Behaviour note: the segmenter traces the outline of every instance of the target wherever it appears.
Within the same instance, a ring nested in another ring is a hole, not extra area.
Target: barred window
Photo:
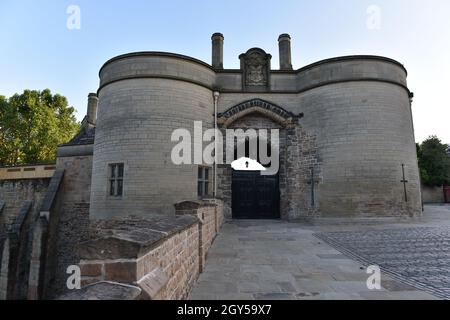
[[[123,193],[123,184],[124,170],[124,166],[123,162],[118,164],[110,164],[109,167],[109,192],[110,196],[115,197],[122,197]]]
[[[206,167],[199,167],[198,170],[198,196],[201,198],[207,197],[209,194],[209,179],[210,169]]]

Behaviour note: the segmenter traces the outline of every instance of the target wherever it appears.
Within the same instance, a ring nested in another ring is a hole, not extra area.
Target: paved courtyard
[[[226,223],[210,251],[205,269],[191,294],[191,299],[199,300],[208,299],[226,300],[243,299],[281,299],[285,300],[304,299],[450,299],[450,206],[428,206],[423,217],[412,221],[381,221],[368,220],[351,223],[344,221],[329,221],[315,225],[303,223],[290,223],[282,221],[231,221]],[[373,264],[379,265],[382,269],[381,290],[369,290],[366,284],[367,278],[366,267]]]

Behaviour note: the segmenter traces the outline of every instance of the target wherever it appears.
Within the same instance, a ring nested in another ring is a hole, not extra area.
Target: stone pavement
[[[401,221],[379,221],[367,220],[356,223],[342,220],[338,223],[324,222],[319,224],[295,223],[280,221],[230,221],[225,224],[209,253],[206,267],[189,297],[194,300],[279,299],[285,300],[310,299],[387,299],[430,299],[449,298],[450,207],[446,206],[429,206],[421,219]],[[382,268],[381,290],[369,290],[365,284],[369,276],[365,271],[368,264],[379,264]]]

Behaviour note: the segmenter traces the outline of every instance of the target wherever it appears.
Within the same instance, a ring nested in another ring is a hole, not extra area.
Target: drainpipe
[[[214,134],[215,144],[215,151],[214,172],[214,198],[218,197],[217,196],[217,166],[218,158],[217,160],[218,155],[217,148],[218,147],[217,142],[217,133],[218,127],[217,122],[217,118],[218,100],[220,96],[220,92],[216,91],[213,93],[214,99],[214,126],[215,130]]]

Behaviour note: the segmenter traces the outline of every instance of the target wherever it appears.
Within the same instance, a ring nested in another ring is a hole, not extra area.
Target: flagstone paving
[[[376,222],[357,223],[348,221],[322,223],[317,225],[279,221],[227,221],[209,252],[205,269],[191,293],[190,298],[194,300],[252,300],[355,299],[449,299],[450,210],[449,206],[427,207],[423,218],[411,221],[395,222]],[[383,271],[380,290],[368,290],[366,283],[369,276],[366,267],[371,264],[379,264]]]

